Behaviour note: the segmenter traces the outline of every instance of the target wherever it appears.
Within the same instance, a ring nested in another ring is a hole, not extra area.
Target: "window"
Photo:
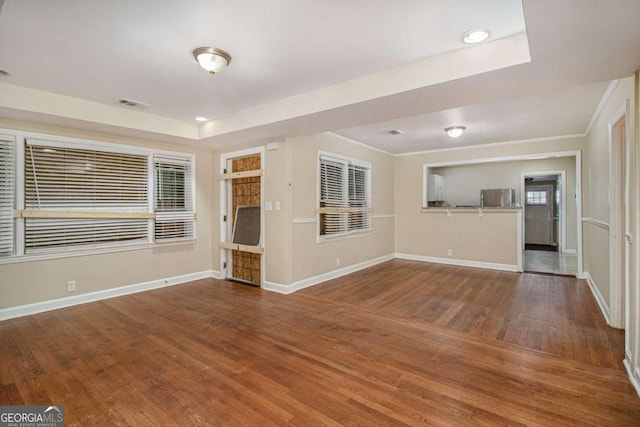
[[[320,188],[319,211],[319,235],[324,237],[342,235],[371,229],[371,191],[370,174],[371,168],[369,163],[327,154],[320,154],[319,162],[320,176],[319,180]]]
[[[15,177],[16,173],[15,156],[15,143],[12,138],[0,136],[0,256],[10,256],[14,254],[14,218],[15,196]]]
[[[191,182],[191,162],[184,158],[161,155],[154,155],[154,164],[155,210],[156,214],[155,229],[155,241],[162,241],[180,239],[193,239],[195,221],[193,205],[193,198]]]
[[[76,247],[101,246],[126,242],[146,242],[148,219],[142,217],[124,218],[125,213],[144,213],[148,212],[147,179],[147,160],[145,156],[54,146],[43,142],[27,140],[25,147],[25,162],[24,205],[27,213],[24,229],[25,253],[29,254]]]
[[[193,156],[155,152],[147,149],[86,141],[36,137],[18,138],[7,138],[0,136],[0,257],[56,253],[137,244],[190,240],[195,239],[195,221],[193,187]],[[16,165],[16,158],[24,160]],[[25,177],[17,182],[16,177]]]
[[[538,205],[539,206],[543,206],[547,204],[547,195],[546,191],[527,191],[527,196],[526,201],[527,205],[534,206]]]

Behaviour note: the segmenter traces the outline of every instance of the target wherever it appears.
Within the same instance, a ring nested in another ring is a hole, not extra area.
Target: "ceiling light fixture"
[[[462,135],[466,128],[465,126],[452,126],[454,127],[449,127],[444,129],[444,130],[447,134],[449,137],[456,138]]]
[[[199,122],[204,122],[208,121],[208,119],[204,117],[198,116],[200,117],[196,117],[195,120]]]
[[[228,66],[231,61],[231,55],[228,53],[220,49],[208,47],[199,47],[193,51],[194,57],[201,67],[211,74],[218,73]]]
[[[490,35],[490,31],[485,29],[474,29],[467,32],[463,34],[462,39],[464,43],[469,44],[474,44],[482,42],[488,39]]]

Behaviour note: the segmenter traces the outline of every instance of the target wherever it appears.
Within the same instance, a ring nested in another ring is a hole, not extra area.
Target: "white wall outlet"
[[[341,262],[339,257],[337,258],[336,259],[336,265],[339,266],[340,266]]]
[[[265,208],[264,206],[265,211],[271,211],[272,209],[272,202],[270,201],[265,201]]]
[[[452,249],[448,249],[448,253],[447,251],[448,256],[453,256],[453,251]]]
[[[67,282],[67,291],[70,292],[75,292],[76,290],[76,281],[74,280],[72,280]]]

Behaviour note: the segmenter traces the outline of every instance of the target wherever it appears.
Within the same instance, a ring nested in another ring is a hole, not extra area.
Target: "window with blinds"
[[[16,159],[15,142],[13,139],[0,136],[0,256],[10,256],[14,254],[15,248],[14,242],[15,228],[14,212],[15,204],[15,193]]]
[[[321,154],[319,158],[320,180],[319,218],[319,236],[336,236],[371,229],[371,203],[370,164],[364,162],[333,155]]]
[[[194,239],[195,233],[195,220],[192,181],[192,165],[191,158],[161,155],[154,155],[154,186],[156,219],[155,220],[155,240],[159,242],[171,240]]]
[[[36,141],[27,140],[25,144],[25,159],[24,204],[26,210],[34,212],[33,217],[25,220],[24,233],[25,253],[29,254],[77,248],[86,248],[148,241],[148,219],[134,215],[148,213],[148,185],[147,156],[58,146]]]

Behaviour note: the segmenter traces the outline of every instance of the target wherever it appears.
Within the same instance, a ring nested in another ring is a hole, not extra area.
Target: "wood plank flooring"
[[[21,318],[0,322],[0,405],[53,404],[65,406],[66,425],[434,425],[438,426],[475,425],[640,425],[640,401],[622,367],[624,333],[606,327],[585,283],[574,278],[500,272],[396,260],[286,296],[267,292],[251,286],[210,279]]]

